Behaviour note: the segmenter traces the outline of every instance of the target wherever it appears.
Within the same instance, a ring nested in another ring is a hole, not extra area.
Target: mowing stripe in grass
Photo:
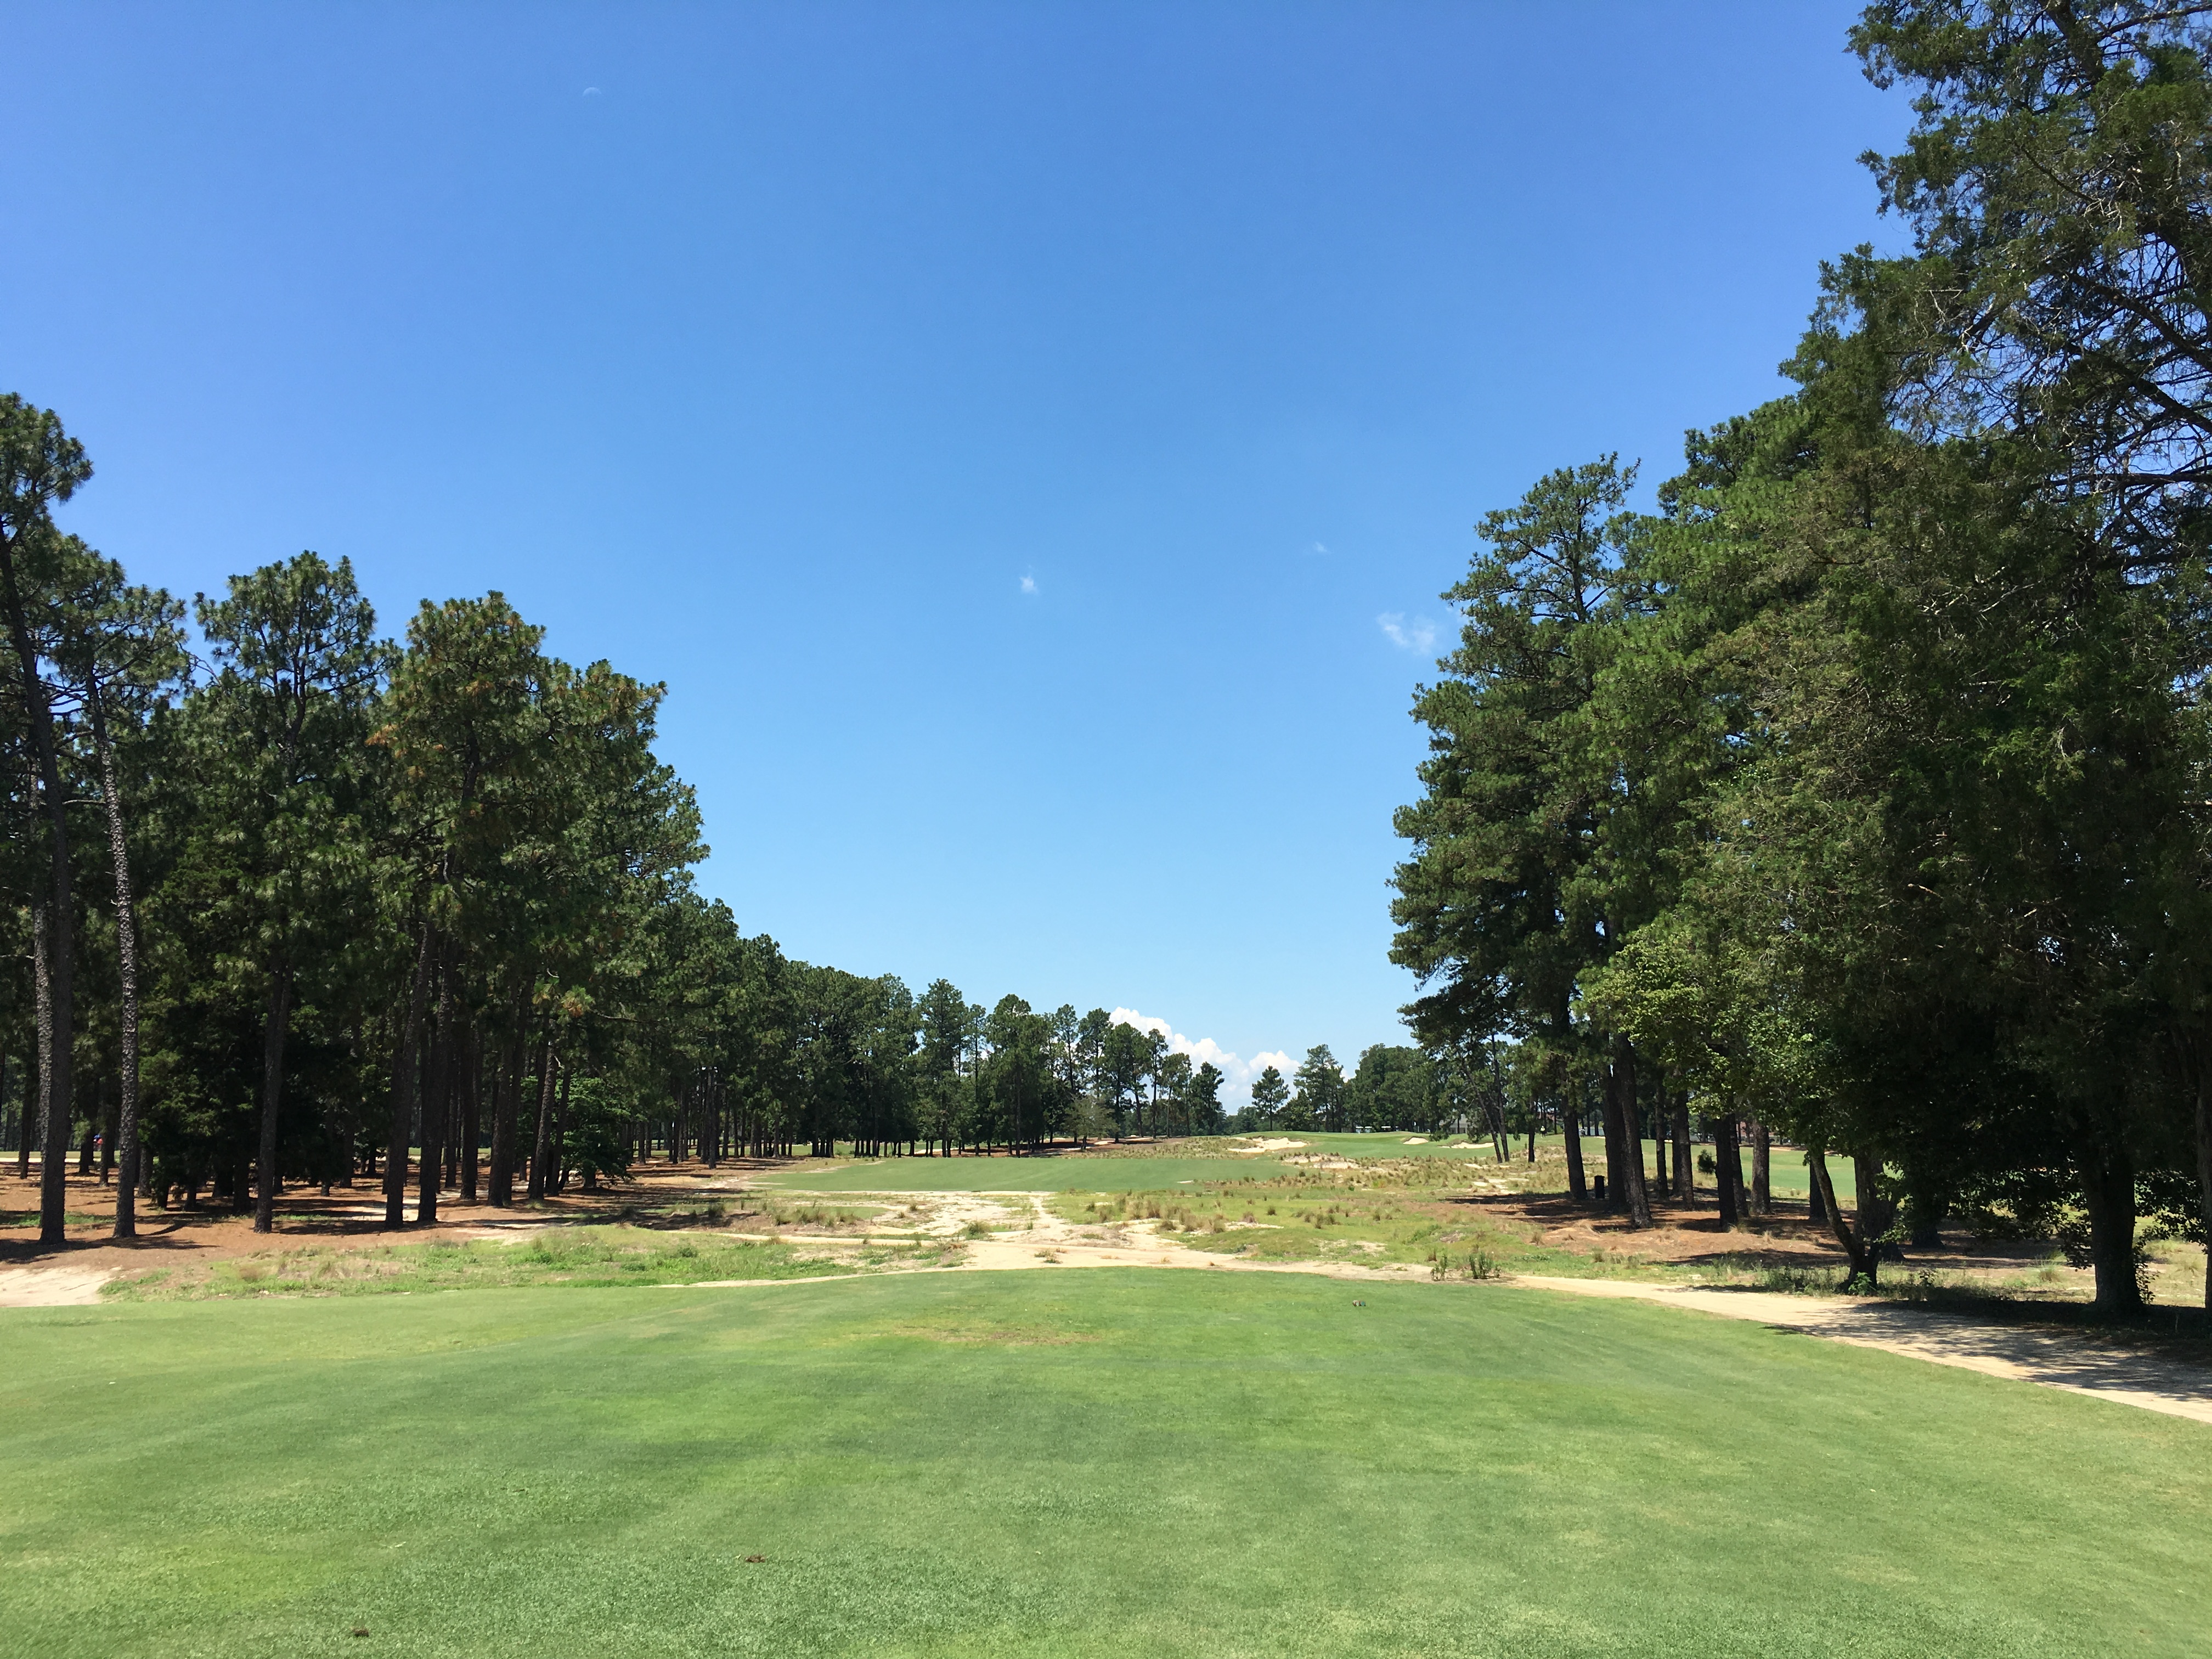
[[[919,1275],[726,1292],[490,1291],[375,1298],[107,1307],[9,1315],[0,1449],[0,1629],[27,1656],[358,1652],[350,1629],[413,1656],[883,1653],[1766,1656],[1818,1641],[1855,1656],[2186,1654],[2197,1647],[2204,1608],[2199,1541],[2212,1530],[2212,1436],[2193,1425],[1742,1325],[1533,1293],[1249,1275],[1099,1272]]]

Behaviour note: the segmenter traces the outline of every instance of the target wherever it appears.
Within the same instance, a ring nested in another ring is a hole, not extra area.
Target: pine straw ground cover
[[[937,1248],[875,1245],[860,1249],[809,1247],[756,1235],[658,1231],[624,1226],[562,1226],[519,1240],[442,1241],[349,1248],[313,1242],[276,1246],[260,1254],[133,1272],[102,1287],[111,1302],[149,1302],[278,1296],[363,1296],[527,1285],[605,1287],[742,1279],[782,1279],[944,1263],[952,1258]]]
[[[1748,1659],[1816,1648],[1868,1658],[2195,1654],[2208,1612],[2201,1544],[2212,1532],[2212,1432],[2195,1424],[1864,1350],[1656,1308],[1464,1284],[1351,1284],[1301,1276],[1099,1271],[891,1276],[718,1291],[483,1291],[429,1297],[252,1300],[2,1312],[0,1629],[27,1659],[292,1656],[1060,1655],[1662,1656]]]

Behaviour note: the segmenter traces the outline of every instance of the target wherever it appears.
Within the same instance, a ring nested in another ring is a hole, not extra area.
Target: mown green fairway
[[[2212,1432],[2201,1425],[1734,1322],[1491,1286],[1353,1285],[1293,1275],[1103,1271],[906,1276],[714,1292],[550,1289],[3,1312],[0,1627],[11,1656],[1114,1655],[1920,1656],[2195,1654],[2212,1607],[2201,1547],[2212,1530]]]
[[[1315,1170],[1283,1164],[1278,1156],[1231,1154],[1225,1139],[1218,1155],[1116,1157],[1109,1151],[1084,1156],[922,1158],[907,1157],[853,1161],[837,1169],[769,1175],[761,1184],[782,1190],[817,1192],[933,1192],[972,1190],[1107,1193],[1155,1190],[1249,1177],[1268,1179]],[[1344,1134],[1296,1131],[1296,1156],[1366,1161],[1442,1158],[1469,1170],[1468,1181],[1495,1171],[1517,1182],[1526,1137],[1513,1139],[1515,1158],[1498,1171],[1488,1140],[1450,1146],[1436,1140],[1408,1146],[1405,1133]],[[1808,1183],[1801,1152],[1778,1148],[1770,1164],[1776,1193],[1802,1199]],[[1831,1176],[1844,1204],[1856,1202],[1850,1160],[1831,1159]],[[1593,1175],[1604,1170],[1604,1142],[1591,1137],[1584,1141],[1585,1166]],[[1698,1181],[1704,1202],[1714,1202],[1714,1176],[1700,1172]],[[1653,1164],[1655,1144],[1646,1139],[1640,1151],[1647,1171]],[[1539,1136],[1539,1146],[1558,1153],[1561,1137]],[[1554,1167],[1544,1185],[1565,1186]],[[1747,1176],[1750,1160],[1747,1148],[1742,1155]]]
[[[1250,1176],[1270,1179],[1289,1172],[1278,1160],[1263,1158],[1137,1158],[1045,1156],[1042,1157],[893,1158],[857,1161],[836,1169],[770,1175],[760,1184],[778,1190],[819,1192],[1069,1191],[1114,1192],[1169,1188],[1182,1182],[1218,1182]]]

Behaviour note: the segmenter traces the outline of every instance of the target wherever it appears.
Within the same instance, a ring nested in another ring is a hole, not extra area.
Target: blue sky
[[[1766,398],[1812,301],[1817,261],[1861,240],[1894,241],[1855,155],[1903,133],[1903,100],[1868,88],[1842,47],[1850,5],[1245,5],[1242,4],[0,7],[11,54],[11,256],[0,265],[0,383],[61,411],[99,468],[68,522],[143,578],[187,593],[304,548],[350,557],[394,633],[421,599],[501,588],[566,656],[669,683],[662,753],[698,788],[714,852],[702,884],[797,957],[997,996],[1130,1009],[1240,1060],[1396,1040],[1412,981],[1388,963],[1391,821],[1423,748],[1406,709],[1451,622],[1435,596],[1466,566],[1474,521],[1548,469],[1615,449],[1664,477],[1683,432]]]

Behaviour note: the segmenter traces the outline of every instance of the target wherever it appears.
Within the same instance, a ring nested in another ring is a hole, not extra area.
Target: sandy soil
[[[1229,1271],[1297,1272],[1346,1279],[1427,1279],[1428,1269],[1403,1263],[1373,1267],[1347,1262],[1268,1263],[1237,1259],[1193,1249],[1160,1234],[1158,1221],[1133,1219],[1110,1224],[1072,1222],[1053,1214],[1040,1194],[975,1192],[897,1193],[840,1194],[902,1206],[868,1226],[864,1237],[872,1243],[961,1239],[964,1258],[957,1267],[925,1271],[965,1271],[1129,1266]],[[787,1227],[781,1235],[793,1243],[824,1242],[836,1236],[850,1242],[854,1235],[817,1234]],[[966,1237],[968,1227],[979,1222],[992,1230],[984,1237]]]
[[[87,1305],[98,1302],[100,1286],[114,1275],[114,1268],[70,1266],[17,1268],[0,1273],[0,1307],[51,1307]]]

